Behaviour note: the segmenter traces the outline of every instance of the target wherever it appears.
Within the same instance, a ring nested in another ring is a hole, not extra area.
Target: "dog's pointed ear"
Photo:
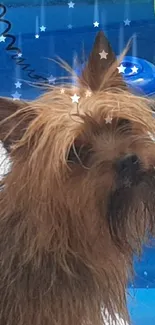
[[[87,63],[81,75],[80,82],[81,85],[89,87],[92,91],[94,91],[98,90],[101,86],[104,78],[107,72],[112,65],[116,62],[116,66],[112,74],[112,85],[110,80],[110,84],[106,83],[107,88],[108,87],[116,87],[118,86],[122,88],[126,88],[126,85],[122,77],[117,68],[117,61],[116,57],[108,40],[102,31],[99,31],[97,35],[91,52]]]
[[[29,122],[27,117],[25,118],[26,114],[24,115],[22,111],[22,109],[29,105],[25,102],[21,101],[15,101],[11,99],[1,97],[0,100],[0,141],[2,141],[4,148],[9,152],[10,152],[11,147],[15,141],[18,141],[22,136],[24,132],[27,128]],[[15,114],[18,112],[20,114]]]

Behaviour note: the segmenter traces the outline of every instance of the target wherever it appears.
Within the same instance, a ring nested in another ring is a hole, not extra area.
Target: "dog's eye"
[[[90,155],[90,147],[86,145],[77,143],[75,141],[71,147],[68,154],[67,158],[67,162],[69,163],[80,164],[85,165],[88,160],[88,159]]]
[[[117,121],[117,125],[120,126],[129,126],[130,125],[130,121],[127,119],[120,119]]]
[[[123,130],[130,130],[131,128],[131,122],[127,119],[120,119],[118,120],[117,121],[117,127],[122,129]]]

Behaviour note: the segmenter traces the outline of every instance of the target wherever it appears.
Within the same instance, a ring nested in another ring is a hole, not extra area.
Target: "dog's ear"
[[[2,97],[1,99],[0,97],[0,140],[3,144],[5,149],[9,152],[10,152],[11,146],[13,143],[21,138],[24,132],[27,128],[30,121],[29,122],[30,116],[29,118],[23,113],[22,109],[29,105],[25,102],[19,101],[14,101],[11,99]],[[20,114],[15,114],[18,112]]]
[[[97,35],[91,52],[87,63],[81,75],[80,82],[81,86],[82,85],[88,86],[92,91],[94,91],[98,90],[101,86],[107,72],[108,72],[110,67],[115,63],[116,63],[116,65],[113,69],[111,78],[108,79],[106,83],[103,83],[107,87],[117,87],[126,88],[126,84],[124,82],[122,77],[117,68],[117,60],[115,55],[109,42],[106,37],[102,31],[100,31]]]

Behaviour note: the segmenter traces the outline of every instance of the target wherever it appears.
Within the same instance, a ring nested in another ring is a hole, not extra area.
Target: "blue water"
[[[35,73],[51,79],[50,82],[55,82],[55,77],[67,75],[61,68],[48,58],[53,58],[57,55],[64,59],[72,66],[75,56],[82,58],[83,48],[87,57],[91,49],[94,38],[98,29],[93,27],[93,22],[97,20],[100,22],[100,28],[102,28],[108,37],[116,54],[119,54],[131,36],[135,33],[137,34],[133,46],[129,51],[129,55],[135,55],[145,59],[153,63],[155,62],[155,18],[153,8],[153,1],[142,2],[138,1],[130,6],[125,6],[123,1],[119,3],[102,3],[102,5],[88,6],[87,3],[78,5],[73,9],[69,9],[66,0],[66,5],[62,6],[19,7],[14,8],[8,7],[5,18],[11,22],[12,26],[9,34],[16,36],[16,44],[21,50],[22,56],[32,69],[35,69]],[[129,294],[128,298],[129,310],[134,325],[155,325],[155,248],[145,248],[144,253],[140,262],[135,261],[135,268],[136,274],[134,283],[129,283]],[[24,99],[33,99],[37,96],[42,93],[42,90],[30,86],[26,81],[38,81],[29,78],[25,70],[24,72],[11,56],[17,51],[6,51],[6,47],[10,42],[8,36],[4,42],[0,42],[0,95],[12,97],[15,94]],[[0,21],[0,34],[3,34],[6,24]],[[125,26],[123,21],[127,17],[131,22],[130,26]],[[41,32],[39,28],[43,24],[46,28],[45,32]],[[21,81],[21,87],[17,89],[15,83]],[[39,38],[35,38],[35,34],[39,34]],[[67,25],[73,25],[70,30]]]

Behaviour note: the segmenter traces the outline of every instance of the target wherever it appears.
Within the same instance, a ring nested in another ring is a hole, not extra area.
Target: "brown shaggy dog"
[[[27,103],[0,98],[0,139],[9,153],[11,160],[11,169],[1,182],[0,201],[0,325],[107,325],[104,314],[108,312],[115,322],[117,312],[125,321],[129,321],[126,302],[126,288],[129,277],[132,273],[133,254],[140,254],[142,245],[149,239],[150,234],[154,234],[155,204],[155,144],[149,134],[155,134],[155,125],[150,108],[152,104],[150,100],[130,94],[117,69],[118,63],[108,42],[103,33],[99,31],[87,65],[76,87],[68,86],[57,86],[35,101]],[[101,58],[101,53],[104,49],[108,58]]]

